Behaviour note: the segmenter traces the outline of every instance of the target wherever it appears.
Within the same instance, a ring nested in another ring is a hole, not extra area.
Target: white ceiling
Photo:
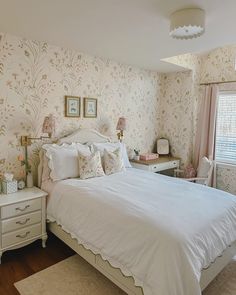
[[[235,15],[236,5],[236,0],[189,0],[0,0],[0,31],[6,32],[31,39],[46,41],[52,44],[76,49],[91,54],[112,59],[121,62],[163,72],[177,70],[176,66],[160,61],[160,59],[184,53],[206,51],[221,46],[236,43],[236,19]],[[206,10],[206,32],[202,37],[192,40],[174,40],[169,35],[169,15],[174,11],[186,7],[199,7]]]

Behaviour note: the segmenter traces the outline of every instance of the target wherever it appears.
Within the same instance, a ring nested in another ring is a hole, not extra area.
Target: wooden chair
[[[186,178],[182,177],[184,180],[196,183],[208,186],[211,186],[212,177],[214,166],[214,161],[210,160],[209,160],[205,157],[203,157],[198,167],[197,172],[197,176],[192,178]],[[174,169],[175,176],[178,177],[185,172],[185,170],[177,169],[175,171]]]

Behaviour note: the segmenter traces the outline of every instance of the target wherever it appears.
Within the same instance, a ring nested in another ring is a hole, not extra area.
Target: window
[[[217,116],[216,135],[216,150],[215,148],[216,156],[216,161],[225,163],[236,164],[236,91],[234,92],[221,92],[219,96]]]

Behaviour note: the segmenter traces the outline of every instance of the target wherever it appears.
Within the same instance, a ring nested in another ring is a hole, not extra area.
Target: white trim
[[[143,295],[142,288],[134,285],[134,279],[131,277],[125,277],[119,269],[111,266],[108,261],[103,260],[100,255],[96,255],[92,252],[84,248],[83,245],[79,244],[76,239],[73,239],[70,234],[64,231],[61,226],[57,225],[56,222],[49,222],[49,230],[82,257],[89,263],[109,279],[118,286],[129,295]],[[202,292],[209,284],[222,270],[231,260],[236,254],[236,241],[223,252],[221,256],[217,257],[215,261],[206,269],[202,270],[201,275],[200,284]]]
[[[236,162],[234,163],[230,163],[217,161],[216,164],[216,166],[223,167],[231,169],[236,169]]]

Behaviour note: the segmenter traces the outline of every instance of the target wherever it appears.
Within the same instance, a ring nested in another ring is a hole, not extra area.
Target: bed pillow
[[[131,168],[132,167],[129,161],[125,144],[123,143],[118,142],[114,143],[109,143],[109,142],[107,143],[93,143],[92,145],[92,149],[95,151],[99,151],[101,152],[101,156],[103,157],[104,151],[105,149],[110,152],[112,152],[119,148],[121,148],[123,163],[124,163],[124,167],[129,168]]]
[[[103,176],[105,175],[103,170],[101,160],[101,156],[99,151],[97,151],[87,156],[80,153],[78,154],[79,168],[80,179],[85,179],[94,177],[98,177]]]
[[[121,148],[119,148],[112,152],[110,152],[105,149],[104,152],[104,169],[106,174],[108,175],[112,174],[125,170],[124,163],[122,157],[122,153]]]
[[[79,177],[79,169],[78,156],[78,152],[88,155],[91,154],[89,147],[78,143],[74,143],[70,144],[64,144],[60,145],[54,144],[47,144],[42,147],[45,151],[45,154],[48,159],[48,166],[50,170],[50,177],[53,181],[57,181],[70,178],[74,178]],[[48,169],[44,167],[46,170]]]

